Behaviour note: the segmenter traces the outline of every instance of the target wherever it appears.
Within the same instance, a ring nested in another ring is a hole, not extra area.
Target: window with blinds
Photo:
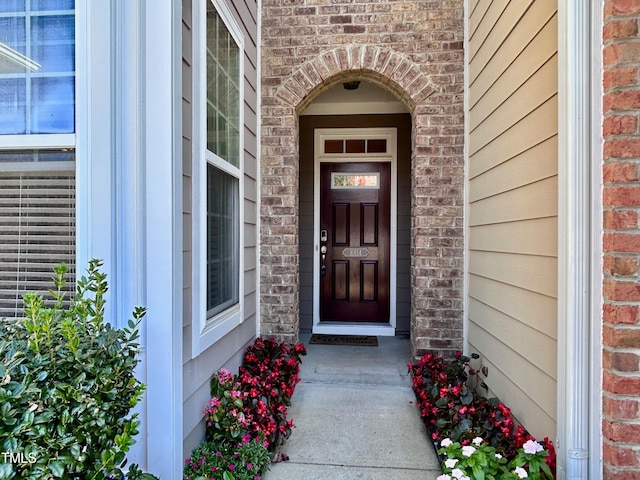
[[[23,316],[23,294],[28,291],[38,292],[48,299],[48,290],[52,288],[53,267],[63,262],[68,265],[67,282],[65,289],[69,292],[67,298],[72,298],[75,288],[75,176],[73,171],[38,171],[28,172],[0,172],[0,318],[18,318]]]
[[[15,318],[23,316],[23,296],[25,292],[41,292],[46,299],[52,286],[53,267],[63,262],[69,266],[66,289],[72,294],[75,289],[75,151],[76,94],[75,89],[76,65],[76,21],[75,0],[0,0],[0,137],[2,145],[0,149],[0,317]]]

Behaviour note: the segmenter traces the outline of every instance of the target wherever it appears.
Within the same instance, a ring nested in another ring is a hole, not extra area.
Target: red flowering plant
[[[245,353],[244,359],[239,371],[239,380],[246,395],[244,399],[244,407],[245,415],[251,418],[251,425],[254,431],[262,433],[269,445],[269,450],[273,452],[286,441],[290,434],[294,423],[287,419],[287,412],[295,387],[300,382],[299,369],[302,355],[306,355],[306,347],[302,344],[291,344],[273,339],[264,339],[259,337],[255,340],[254,344],[248,347]]]
[[[508,459],[512,459],[516,457],[520,448],[528,441],[535,440],[522,426],[516,426],[510,409],[496,398],[486,398],[477,391],[478,386],[487,387],[479,380],[478,371],[470,367],[470,358],[458,352],[452,361],[446,361],[440,356],[428,353],[417,363],[408,365],[420,413],[435,445],[446,439],[467,447],[475,439],[482,438],[483,442]],[[546,437],[542,445],[547,452],[546,465],[555,472],[555,452],[552,444]],[[482,371],[486,377],[487,369],[482,367]],[[479,355],[475,354],[471,358],[478,359]]]
[[[417,364],[408,364],[409,372],[412,378],[414,391],[416,395],[422,418],[431,434],[433,442],[437,442],[442,439],[449,436],[458,440],[471,426],[470,420],[463,416],[468,410],[473,401],[473,393],[466,385],[468,375],[465,367],[469,360],[458,353],[454,362],[446,362],[442,357],[428,352]],[[462,413],[458,410],[462,409]]]

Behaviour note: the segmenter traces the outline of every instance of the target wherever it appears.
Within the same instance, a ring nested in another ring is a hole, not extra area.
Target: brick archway
[[[293,106],[297,112],[304,110],[314,99],[338,83],[350,80],[366,80],[391,92],[413,112],[416,105],[420,105],[436,90],[419,64],[411,61],[407,56],[373,45],[349,45],[339,47],[312,58],[287,77],[283,84],[277,91],[277,97],[287,104]]]
[[[336,84],[351,80],[364,80],[390,91],[405,104],[412,115],[411,270],[411,321],[412,355],[419,355],[427,351],[436,351],[448,355],[463,347],[463,200],[464,171],[463,142],[464,136],[462,42],[441,42],[441,51],[418,55],[372,44],[329,45],[324,48],[308,47],[314,53],[302,57],[292,56],[294,49],[281,47],[265,48],[263,53],[261,162],[261,211],[260,254],[261,281],[260,296],[261,334],[297,341],[299,325],[299,196],[298,116],[314,99]],[[265,39],[265,45],[297,41],[275,37]]]

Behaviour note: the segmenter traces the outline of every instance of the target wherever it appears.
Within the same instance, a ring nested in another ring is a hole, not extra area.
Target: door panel
[[[362,212],[361,217],[362,218],[361,225],[361,245],[376,246],[378,242],[378,204],[362,204],[361,207]]]
[[[332,224],[333,230],[333,245],[337,246],[348,245],[350,234],[350,204],[341,204],[333,203],[333,220]]]
[[[361,302],[373,302],[377,301],[378,262],[362,261],[360,262],[361,272],[361,284],[360,288],[361,294]]]
[[[320,229],[327,232],[327,241],[321,243],[321,275],[320,286],[321,292],[320,321],[367,322],[389,323],[390,204],[390,163],[360,162],[356,163],[322,163],[320,167],[320,196],[321,208]]]

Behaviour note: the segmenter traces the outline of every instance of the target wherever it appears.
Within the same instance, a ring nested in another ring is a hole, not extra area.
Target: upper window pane
[[[74,131],[74,104],[72,100],[74,93],[74,79],[69,77],[47,77],[33,79],[31,86],[31,133],[69,133]]]
[[[0,132],[4,134],[22,134],[26,133],[26,81],[24,78],[7,78],[0,80]]]
[[[74,15],[53,15],[47,16],[33,17],[31,21],[31,57],[41,65],[37,73],[52,72],[66,73],[75,71],[75,42]]]
[[[207,149],[238,168],[240,161],[240,145],[239,110],[240,106],[239,81],[240,70],[239,65],[240,50],[223,21],[211,3],[207,2],[206,34],[207,40],[206,52],[207,74]]]
[[[66,134],[75,132],[75,21],[73,0],[2,0],[0,8],[0,134]]]
[[[57,10],[73,10],[75,7],[75,0],[30,0],[32,10],[44,11]]]
[[[37,11],[68,10],[73,10],[75,7],[75,0],[30,0],[30,11]],[[0,0],[0,13],[7,12],[25,12],[27,3],[27,0]]]
[[[25,0],[4,0],[0,2],[0,12],[25,12]]]

